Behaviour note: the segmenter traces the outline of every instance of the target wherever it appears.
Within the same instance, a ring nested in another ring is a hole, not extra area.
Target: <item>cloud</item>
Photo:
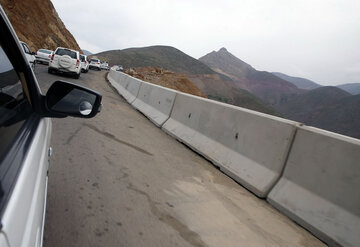
[[[349,79],[346,68],[358,61],[360,56],[358,45],[360,41],[360,0],[316,0],[224,0],[220,1],[211,0],[183,1],[159,0],[135,0],[126,2],[113,0],[99,2],[92,0],[84,1],[62,0],[53,0],[54,5],[65,24],[78,41],[83,49],[98,51],[156,45],[160,44],[173,46],[194,57],[198,58],[214,50],[225,47],[236,56],[260,70],[277,71],[296,76],[305,75],[310,79],[326,85],[330,84],[341,83]]]

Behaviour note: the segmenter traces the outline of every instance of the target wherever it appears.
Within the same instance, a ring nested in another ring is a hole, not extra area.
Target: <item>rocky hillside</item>
[[[126,69],[125,73],[144,81],[149,82],[165,87],[177,90],[182,92],[187,93],[206,98],[206,95],[192,82],[183,74],[178,73],[160,68],[150,67],[136,67],[138,68]]]
[[[107,61],[111,64],[116,64],[121,65],[126,68],[132,68],[140,74],[143,67],[153,67],[160,68],[166,71],[174,71],[170,73],[167,72],[163,75],[156,73],[149,74],[145,73],[143,77],[150,77],[150,82],[156,83],[157,80],[163,81],[165,79],[171,82],[175,82],[172,87],[165,83],[161,85],[183,91],[179,83],[179,75],[184,78],[183,82],[190,82],[195,84],[195,87],[205,94],[208,98],[265,113],[279,116],[280,114],[264,103],[258,98],[252,94],[243,90],[235,84],[233,80],[225,74],[214,71],[203,63],[189,56],[175,48],[167,46],[151,46],[153,47],[135,48],[102,52],[93,55],[103,61]],[[198,95],[197,90],[193,90],[189,87],[187,92],[191,94]],[[154,78],[159,77],[158,80]]]
[[[277,72],[272,72],[274,75],[293,84],[299,88],[309,90],[321,87],[322,86],[310,80],[304,78],[298,77],[289,76],[285,74]]]
[[[304,124],[324,129],[330,131],[346,135],[360,139],[360,95],[352,95],[349,93],[336,87],[325,86],[306,92],[291,99],[280,107],[280,110],[287,118],[304,123]]]
[[[233,55],[224,48],[221,48],[218,52],[214,51],[198,59],[210,67],[210,68],[231,78],[235,83],[234,87],[239,87],[253,93],[269,105],[276,108],[285,100],[288,98],[301,93],[303,91],[297,88],[296,86],[266,71],[258,71],[249,65]]]
[[[292,98],[280,106],[279,110],[289,118],[296,121],[302,122],[306,124],[314,122],[310,119],[313,119],[315,114],[316,116],[323,108],[333,104],[338,101],[347,97],[351,95],[350,94],[336,87],[326,86],[309,91],[297,96]]]
[[[28,0],[24,1],[18,0],[0,0],[0,3],[5,11],[15,30],[20,40],[27,43],[32,51],[36,51],[41,48],[44,48],[53,50],[59,46],[75,49],[80,51],[80,48],[72,34],[68,31],[58,15],[53,5],[50,0]]]
[[[113,65],[115,64],[121,65],[125,68],[136,67],[145,67],[149,66],[161,68],[172,71],[181,73],[200,74],[211,74],[216,73],[207,66],[195,59],[190,56],[173,47],[167,46],[152,46],[150,47],[136,48],[132,48],[121,50],[114,50],[102,52],[94,55],[98,57],[102,61],[109,61],[107,62]]]

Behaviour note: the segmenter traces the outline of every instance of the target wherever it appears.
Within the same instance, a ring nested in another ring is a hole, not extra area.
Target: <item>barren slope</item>
[[[65,47],[81,51],[81,50],[74,37],[66,28],[64,24],[59,17],[53,5],[50,0],[27,0],[23,1],[17,0],[0,0],[0,2],[12,24],[20,40],[24,41],[29,45],[31,50],[35,51],[41,48],[44,48],[53,50],[59,46]]]

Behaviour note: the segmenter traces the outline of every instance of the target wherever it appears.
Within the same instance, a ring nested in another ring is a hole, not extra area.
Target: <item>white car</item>
[[[82,54],[80,54],[81,66],[81,72],[83,72],[87,73],[89,69],[89,62],[87,60],[87,56]]]
[[[100,65],[100,61],[101,60],[97,59],[92,58],[90,61],[89,69],[90,67],[90,69],[94,69],[101,70]]]
[[[33,52],[31,52],[30,48],[28,46],[25,42],[21,41],[20,42],[20,43],[25,54],[27,60],[30,64],[33,70],[35,66],[35,59],[36,61],[35,53]]]
[[[100,68],[105,70],[109,70],[109,66],[107,62],[103,62],[100,66]]]
[[[51,117],[56,117],[60,118],[68,116],[87,118],[95,116],[99,110],[101,102],[101,95],[95,91],[64,81],[56,81],[50,87],[46,95],[42,95],[36,78],[26,58],[23,48],[1,6],[0,7],[0,112],[0,221],[0,247],[34,246],[41,247],[43,243],[43,239],[46,205],[49,159],[51,155],[50,138],[52,130]]]
[[[35,54],[36,60],[36,62],[39,63],[49,64],[51,56],[53,52],[52,50],[43,49],[39,49],[37,52],[36,56]]]
[[[64,73],[68,74],[73,75],[73,77],[77,79],[80,77],[81,69],[80,55],[78,51],[66,48],[60,47],[58,47],[52,55],[50,61],[48,69],[48,73]]]

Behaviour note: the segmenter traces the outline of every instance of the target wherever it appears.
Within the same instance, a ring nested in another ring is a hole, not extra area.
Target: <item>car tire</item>
[[[48,73],[50,74],[54,73],[53,72],[51,68],[48,68]]]
[[[75,74],[74,78],[77,79],[81,78],[80,77],[80,75],[81,73],[77,74]]]

